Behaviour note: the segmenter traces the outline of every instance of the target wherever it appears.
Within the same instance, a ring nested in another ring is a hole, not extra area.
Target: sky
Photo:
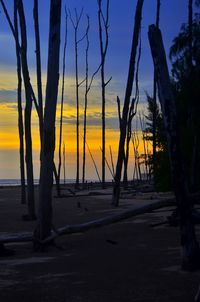
[[[109,37],[109,43],[105,71],[107,79],[113,77],[106,90],[106,143],[107,157],[109,161],[109,146],[112,146],[113,154],[115,161],[117,156],[119,129],[116,97],[120,97],[122,106],[125,92],[133,28],[136,0],[110,0]],[[0,127],[0,179],[19,178],[19,148],[17,122],[17,89],[15,46],[14,40],[3,13],[0,7]],[[68,20],[68,38],[66,62],[64,120],[63,137],[66,147],[66,174],[68,179],[75,179],[75,153],[76,147],[75,120],[76,116],[75,107],[75,75],[74,52],[74,32],[70,20]],[[71,11],[73,17],[75,7],[79,13],[83,7],[83,15],[81,20],[79,34],[80,39],[84,34],[86,29],[86,13],[90,18],[90,28],[89,37],[90,41],[89,58],[89,65],[90,75],[95,71],[100,62],[99,42],[98,37],[97,0],[68,0],[62,2],[61,50],[60,63],[60,73],[62,69],[63,44],[65,29],[65,7]],[[145,0],[143,9],[142,30],[142,52],[139,75],[140,85],[140,98],[138,110],[142,112],[146,109],[146,103],[145,92],[152,93],[152,81],[153,67],[148,40],[148,26],[155,22],[156,0]],[[99,74],[95,79],[89,95],[88,112],[88,126],[87,141],[90,148],[100,170],[101,160],[101,98],[100,79]],[[178,33],[182,23],[187,21],[187,0],[161,0],[161,8],[160,25],[167,54],[174,38]],[[39,1],[39,15],[41,42],[43,93],[45,99],[46,72],[48,44],[49,16],[50,0]],[[32,12],[33,6],[33,0],[25,0],[24,5],[27,24],[28,46],[28,60],[32,86],[36,89],[35,62],[35,44]],[[38,133],[38,119],[34,109],[32,115],[32,125],[34,168],[35,179],[39,174],[39,153],[40,147]],[[79,73],[80,81],[84,79],[85,69],[85,40],[79,44]],[[96,179],[95,171],[90,156],[87,154],[86,179]],[[82,147],[83,100],[84,86],[80,90],[80,110],[81,130],[80,143]],[[60,94],[59,90],[56,125],[57,137],[59,128]],[[6,0],[6,4],[11,17],[13,15],[12,0]],[[134,156],[131,151],[130,161],[132,164]],[[130,168],[129,177],[134,172]],[[54,159],[57,161],[57,148]],[[111,178],[107,170],[107,179]],[[141,143],[140,148],[141,153],[143,148]]]

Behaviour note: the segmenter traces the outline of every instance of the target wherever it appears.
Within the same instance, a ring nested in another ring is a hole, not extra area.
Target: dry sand
[[[178,229],[163,225],[152,229],[150,225],[163,219],[170,213],[168,208],[153,212],[149,213],[108,226],[89,231],[83,234],[69,235],[59,238],[56,243],[62,248],[50,247],[48,252],[40,253],[32,252],[32,243],[14,244],[7,245],[15,251],[15,255],[8,258],[0,258],[0,302],[18,301],[23,302],[117,302],[194,302],[194,297],[200,281],[200,272],[187,273],[180,270],[180,254]],[[106,195],[70,197],[53,200],[54,212],[54,223],[56,228],[68,224],[79,223],[102,217],[130,208],[150,203],[166,196],[153,193],[130,195],[123,199],[119,208],[113,209],[110,204],[111,200],[111,191],[109,188]],[[25,231],[32,231],[36,222],[23,222],[21,216],[26,213],[26,206],[20,204],[20,188],[0,188],[0,233],[5,233]],[[197,233],[200,238],[200,230],[197,226]],[[81,208],[77,207],[79,201]],[[93,193],[98,191],[93,189]]]

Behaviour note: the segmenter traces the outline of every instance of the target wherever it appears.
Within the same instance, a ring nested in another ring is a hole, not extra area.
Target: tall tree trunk
[[[25,175],[24,154],[24,128],[23,121],[22,100],[22,87],[21,66],[21,62],[19,44],[18,22],[17,13],[17,9],[16,2],[14,2],[14,26],[16,37],[16,49],[17,67],[18,87],[17,93],[18,95],[18,128],[19,132],[20,152],[20,163],[21,193],[21,203],[24,204],[26,203],[26,194],[25,179]]]
[[[39,248],[40,246],[37,240],[41,240],[49,236],[51,232],[52,224],[52,197],[53,175],[54,158],[55,142],[55,121],[57,101],[58,88],[59,80],[59,66],[60,44],[61,9],[61,0],[51,0],[50,7],[50,23],[49,36],[48,59],[47,81],[46,88],[46,96],[44,117],[43,138],[43,144],[41,160],[40,180],[39,189],[39,202],[38,223],[34,234],[35,238],[35,248]]]
[[[182,253],[182,268],[186,270],[193,270],[199,268],[200,264],[200,255],[199,246],[195,235],[195,231],[191,216],[192,210],[192,204],[189,195],[189,178],[186,169],[181,148],[180,139],[177,129],[178,125],[175,100],[173,94],[170,81],[165,51],[160,30],[154,25],[149,26],[149,40],[153,59],[157,77],[158,92],[162,110],[167,139],[171,166],[172,177],[177,204],[180,217],[180,230]]]
[[[40,34],[39,27],[38,8],[38,0],[34,0],[34,7],[33,11],[34,23],[35,33],[36,51],[36,62],[37,76],[37,80],[38,100],[38,115],[39,119],[40,137],[41,145],[42,147],[42,143],[43,123],[43,102],[42,83],[41,65],[41,61],[40,42]]]
[[[102,103],[102,186],[104,189],[105,185],[105,160],[106,140],[105,135],[106,129],[105,114],[106,114],[105,110],[106,94],[106,87],[110,81],[112,79],[109,79],[106,83],[105,78],[105,67],[106,57],[108,46],[108,30],[109,24],[108,26],[109,18],[109,5],[110,1],[106,0],[106,12],[105,17],[102,10],[102,0],[98,0],[98,15],[99,35],[100,48],[101,62],[101,83]],[[105,43],[104,41],[103,28],[104,25],[105,37]],[[103,22],[103,26],[102,25]]]
[[[132,121],[137,112],[137,107],[139,100],[139,67],[141,55],[141,48],[142,50],[141,43],[141,33],[140,36],[140,43],[138,56],[137,63],[135,81],[135,96],[132,100],[132,102],[129,111],[127,123],[127,129],[126,148],[124,160],[124,176],[123,178],[124,188],[127,188],[128,186],[128,172],[129,152],[129,146],[132,134]]]
[[[153,146],[152,154],[153,164],[153,173],[154,185],[155,183],[155,175],[156,157],[156,143],[157,145],[156,138],[156,126],[157,128],[156,121],[156,111],[157,105],[156,107],[157,101],[157,93],[156,78],[156,74],[154,69],[153,89],[153,128],[152,132]],[[160,11],[161,1],[159,0],[157,0],[157,4],[156,19],[156,25],[159,29],[160,17]]]
[[[83,79],[83,81],[79,83],[79,78],[78,59],[78,44],[84,39],[86,35],[83,35],[83,37],[79,39],[78,36],[78,31],[83,12],[83,8],[81,11],[79,15],[78,14],[76,8],[75,11],[75,20],[72,18],[71,13],[69,10],[69,15],[72,25],[74,29],[74,33],[75,53],[75,73],[76,93],[76,146],[77,152],[76,157],[77,155],[77,162],[76,160],[77,165],[76,170],[76,186],[78,189],[79,185],[79,172],[80,166],[79,161],[80,155],[79,149],[80,151],[79,144],[79,88],[82,84],[84,81]]]
[[[118,151],[118,158],[117,162],[115,178],[115,182],[113,192],[112,204],[116,206],[118,206],[119,202],[120,190],[120,185],[122,168],[124,156],[124,147],[126,138],[127,122],[128,115],[131,95],[132,93],[133,84],[135,72],[135,63],[138,45],[139,39],[139,35],[141,26],[142,10],[144,0],[138,0],[136,9],[135,20],[134,30],[133,34],[131,54],[130,58],[128,78],[127,83],[125,97],[121,123],[120,132],[120,137]]]
[[[83,137],[83,158],[82,179],[82,183],[84,187],[85,179],[85,175],[86,157],[86,147],[87,129],[87,113],[88,101],[89,85],[88,80],[89,66],[88,61],[89,43],[89,28],[90,26],[89,21],[89,17],[87,17],[88,21],[88,23],[86,31],[86,54],[85,61],[86,59],[85,65],[86,63],[85,81],[85,95],[84,114],[84,127],[83,132],[84,130]]]
[[[58,150],[59,156],[58,171],[58,175],[59,185],[60,187],[60,178],[61,174],[62,158],[61,153],[62,141],[62,137],[63,119],[63,112],[64,102],[64,98],[65,74],[65,69],[66,63],[65,65],[66,57],[67,40],[67,36],[68,22],[67,24],[68,18],[67,13],[65,7],[65,36],[64,43],[63,58],[63,62],[62,79],[62,85],[61,102],[60,120],[60,125],[59,142],[59,152]]]
[[[27,39],[26,24],[24,12],[23,4],[22,0],[16,0],[19,17],[20,24],[21,40],[21,54],[22,70],[25,89],[26,102],[25,111],[25,131],[26,153],[26,159],[27,181],[27,188],[28,206],[28,210],[30,219],[35,219],[35,206],[34,187],[33,166],[32,151],[32,147],[31,126],[31,122],[32,100],[32,86],[31,88],[29,73],[27,59]]]

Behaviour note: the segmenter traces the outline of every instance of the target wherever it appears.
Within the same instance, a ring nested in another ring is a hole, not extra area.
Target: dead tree
[[[38,11],[38,0],[34,0],[33,16],[34,18],[35,37],[36,49],[35,51],[36,55],[36,63],[37,83],[38,103],[38,116],[39,120],[40,138],[41,146],[42,148],[42,143],[43,123],[43,102],[42,83],[41,63],[40,40],[39,22]]]
[[[25,175],[25,164],[24,159],[25,161],[24,154],[24,125],[23,120],[22,99],[22,89],[21,62],[19,40],[18,24],[17,9],[16,2],[14,2],[14,27],[16,38],[15,42],[16,48],[17,67],[18,87],[17,91],[18,97],[18,128],[19,132],[20,152],[20,163],[21,193],[21,203],[24,204],[26,203],[26,196]]]
[[[61,10],[61,0],[51,0],[50,5],[50,20],[49,35],[48,58],[47,80],[46,89],[46,97],[44,114],[43,137],[43,146],[41,156],[40,182],[39,185],[39,201],[38,222],[34,233],[35,245],[35,250],[40,249],[39,240],[43,240],[51,234],[52,222],[52,197],[53,175],[55,140],[55,122],[57,101],[59,78],[59,67],[60,45]]]
[[[154,25],[149,26],[149,40],[156,74],[159,97],[161,105],[166,133],[171,167],[172,178],[180,219],[180,230],[182,254],[182,268],[186,270],[193,270],[200,267],[200,256],[199,245],[196,238],[194,226],[192,220],[192,203],[189,194],[189,176],[186,170],[185,163],[183,157],[178,129],[178,124],[175,99],[172,90],[168,69],[165,51],[160,30]]]
[[[154,180],[155,183],[155,175],[156,157],[156,126],[157,128],[156,121],[156,117],[157,99],[157,93],[156,78],[156,74],[154,70],[153,88],[153,123],[152,128],[153,126],[152,133],[152,141],[153,145],[152,152],[153,172],[153,176]],[[160,12],[161,0],[157,0],[156,20],[156,25],[159,29],[160,17]]]
[[[26,22],[24,13],[24,9],[22,0],[15,0],[16,2],[19,19],[21,39],[21,55],[22,71],[25,89],[26,104],[25,107],[25,132],[26,154],[26,159],[27,181],[27,186],[28,208],[28,212],[31,219],[35,219],[35,207],[34,184],[33,169],[32,146],[31,123],[32,101],[32,87],[30,83],[30,79],[27,58],[27,41]]]
[[[76,137],[77,153],[76,182],[76,187],[80,186],[79,185],[79,160],[79,135],[79,87],[85,82],[85,78],[83,81],[79,82],[79,78],[78,59],[78,45],[83,41],[86,36],[86,34],[84,34],[79,40],[78,35],[78,33],[79,27],[83,12],[83,8],[80,13],[79,15],[76,9],[75,10],[75,18],[72,17],[70,10],[69,11],[69,17],[71,22],[74,29],[74,34],[75,54],[75,67],[76,87]]]
[[[115,175],[114,163],[113,159],[112,148],[113,147],[109,146],[110,155],[110,159],[112,168],[112,174]],[[113,176],[113,178],[114,178],[114,177]]]
[[[130,100],[132,92],[134,78],[135,72],[135,62],[137,51],[141,26],[142,10],[144,0],[138,0],[136,9],[135,20],[134,30],[133,34],[132,45],[130,60],[128,76],[125,97],[123,110],[120,131],[120,137],[118,151],[118,158],[117,162],[115,178],[115,182],[113,190],[113,194],[112,203],[113,205],[118,206],[119,203],[120,189],[121,174],[122,170],[124,155],[124,147],[126,138],[127,122],[128,115],[130,103]]]
[[[86,36],[85,34],[86,40],[86,53],[85,58],[86,62],[85,63],[86,67],[85,80],[85,92],[84,115],[84,120],[83,139],[83,159],[82,178],[82,182],[84,185],[85,181],[85,176],[86,156],[86,149],[87,131],[87,117],[88,99],[88,95],[91,89],[92,84],[94,79],[96,75],[99,71],[101,66],[101,63],[99,66],[96,70],[91,77],[90,81],[89,78],[89,58],[88,60],[89,52],[89,39],[90,21],[89,16],[87,16],[87,21]]]
[[[100,183],[101,183],[101,179],[99,173],[96,163],[90,149],[88,144],[87,143],[86,141],[86,145],[88,149],[88,151],[91,157],[95,170]]]
[[[91,84],[89,88],[88,76],[89,70],[88,60],[89,44],[89,33],[90,25],[89,16],[87,16],[87,21],[86,38],[86,66],[85,85],[85,96],[84,113],[84,117],[83,142],[83,159],[82,178],[82,183],[84,186],[85,180],[85,175],[86,157],[86,144],[87,126],[87,114],[88,98],[88,94],[91,86]]]
[[[58,171],[59,188],[58,195],[60,195],[60,179],[62,162],[61,149],[62,141],[62,137],[63,119],[63,115],[64,99],[64,95],[65,77],[65,72],[66,62],[65,64],[66,58],[67,39],[68,29],[68,17],[66,7],[65,10],[65,33],[64,44],[63,57],[63,61],[62,80],[62,86],[61,99],[61,103],[60,120],[60,124],[59,143],[59,148],[58,152],[59,156]]]
[[[105,133],[106,126],[105,119],[105,114],[106,92],[106,87],[109,83],[111,81],[111,77],[107,82],[105,79],[105,69],[106,57],[108,46],[109,38],[108,34],[109,22],[109,7],[110,1],[106,0],[106,9],[105,16],[102,9],[102,0],[97,0],[98,6],[98,15],[99,37],[100,46],[101,64],[101,82],[102,104],[102,186],[104,189],[105,183],[105,154],[106,150]],[[104,32],[105,34],[105,42],[104,39]]]
[[[23,79],[24,83],[25,91],[26,102],[25,109],[25,122],[24,126],[25,130],[25,141],[26,145],[25,149],[26,153],[26,160],[27,182],[27,190],[28,210],[28,214],[30,219],[35,219],[35,210],[34,189],[33,172],[32,149],[31,126],[31,124],[32,100],[35,105],[37,113],[38,111],[38,106],[30,81],[29,72],[27,60],[27,41],[26,24],[24,12],[23,4],[22,0],[15,0],[16,7],[19,18],[20,31],[21,41],[21,45],[19,45],[19,42],[16,36],[15,29],[13,25],[4,2],[3,0],[0,0],[2,7],[9,25],[17,46],[20,51],[21,62]]]
[[[127,131],[126,144],[126,148],[124,160],[124,174],[123,178],[124,188],[127,188],[128,186],[128,171],[129,151],[129,147],[132,135],[132,121],[137,112],[137,107],[139,100],[139,66],[141,55],[141,33],[140,35],[140,41],[139,52],[137,62],[136,73],[135,86],[135,95],[132,101],[129,111],[127,125]]]
[[[66,155],[65,142],[63,142],[63,172],[64,182],[64,186],[66,183]]]
[[[37,88],[38,100],[36,103],[36,99],[32,88],[31,86],[32,92],[32,97],[34,101],[39,120],[40,141],[41,149],[42,150],[43,130],[43,101],[42,80],[41,61],[41,57],[40,36],[39,24],[38,7],[38,0],[34,0],[33,16],[34,18],[35,39],[36,47],[36,64],[37,84]],[[55,162],[54,164],[54,174],[56,185],[57,193],[59,197],[60,194],[60,189],[58,173],[56,169]]]

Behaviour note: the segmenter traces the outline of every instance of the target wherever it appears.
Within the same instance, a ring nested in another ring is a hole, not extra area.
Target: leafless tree
[[[31,122],[32,102],[34,102],[36,108],[37,114],[39,111],[37,101],[34,94],[33,89],[31,85],[28,66],[27,57],[27,43],[26,22],[24,13],[23,0],[16,0],[14,1],[19,19],[20,31],[21,41],[21,45],[19,45],[19,40],[16,35],[15,30],[9,15],[7,9],[3,0],[0,1],[7,20],[14,38],[17,46],[20,51],[21,65],[24,84],[25,90],[26,103],[25,108],[25,122],[24,126],[25,130],[25,138],[26,148],[25,146],[26,154],[26,159],[27,181],[27,189],[28,209],[29,219],[35,219],[35,206],[34,189],[33,172],[32,149],[31,126]]]
[[[74,29],[74,35],[75,55],[75,67],[76,87],[76,131],[76,135],[77,155],[76,184],[77,188],[79,185],[79,156],[80,158],[79,151],[79,87],[85,82],[85,78],[83,81],[79,82],[79,78],[78,59],[78,45],[83,41],[86,36],[86,34],[85,34],[80,38],[78,38],[78,32],[80,24],[81,19],[83,14],[83,8],[79,14],[75,8],[75,17],[73,18],[71,14],[71,12],[69,9],[69,17],[71,22]]]
[[[46,89],[46,97],[44,114],[43,137],[41,160],[39,191],[39,201],[38,222],[34,233],[35,245],[35,249],[40,249],[39,241],[47,237],[51,234],[52,224],[52,197],[53,175],[55,140],[55,122],[57,101],[59,78],[59,67],[60,45],[61,10],[61,0],[51,0],[50,5],[50,22],[49,35],[48,58],[47,80]]]
[[[63,172],[64,182],[64,186],[66,183],[66,153],[65,142],[63,142]]]
[[[64,100],[64,96],[65,78],[65,74],[66,62],[65,64],[66,58],[67,39],[68,31],[68,16],[67,11],[65,6],[65,33],[64,44],[63,57],[63,61],[62,80],[62,84],[61,103],[60,120],[60,124],[59,143],[59,152],[58,150],[59,157],[58,170],[59,188],[58,195],[60,195],[60,180],[62,161],[61,151],[62,143],[62,138],[63,120],[63,114]]]
[[[89,40],[90,20],[88,14],[87,16],[87,21],[86,36],[85,34],[86,40],[86,53],[85,58],[86,62],[85,63],[86,67],[85,80],[85,95],[84,100],[85,98],[84,107],[84,124],[83,143],[83,160],[82,179],[82,183],[84,184],[85,180],[85,176],[86,158],[86,150],[87,130],[87,116],[88,100],[88,96],[91,89],[92,84],[96,75],[99,71],[100,70],[101,64],[99,66],[96,70],[92,75],[89,81],[89,47],[90,45]]]
[[[102,4],[102,0],[97,0],[98,6],[98,13],[99,35],[100,46],[101,64],[101,81],[102,103],[102,185],[104,188],[105,184],[105,154],[106,150],[105,133],[106,125],[105,120],[106,92],[106,86],[108,85],[112,78],[110,78],[107,82],[105,79],[105,69],[106,57],[108,46],[109,38],[108,34],[109,24],[109,7],[110,1],[106,0],[106,10],[105,14],[103,13]],[[105,34],[105,42],[104,39],[104,32]]]
[[[88,149],[88,151],[91,157],[95,170],[100,183],[101,183],[101,180],[97,166],[91,151],[88,144],[87,145],[87,141],[86,140],[86,145]]]
[[[182,268],[186,270],[193,270],[200,266],[200,254],[199,245],[196,238],[194,226],[192,220],[192,202],[189,193],[189,176],[186,168],[181,145],[177,122],[177,116],[175,100],[171,86],[167,63],[165,51],[160,30],[154,25],[149,26],[149,40],[154,64],[155,68],[158,88],[159,98],[161,105],[166,133],[168,145],[173,184],[180,218],[180,230],[182,253]]]
[[[30,78],[27,59],[27,41],[26,22],[24,13],[24,9],[22,0],[15,0],[19,17],[20,30],[21,40],[21,56],[22,70],[23,78],[25,89],[26,102],[25,109],[25,132],[26,154],[26,159],[27,181],[28,207],[30,219],[35,219],[35,207],[34,184],[33,169],[32,146],[31,123],[32,101],[32,87],[30,83]]]
[[[124,184],[124,188],[127,188],[128,184],[128,171],[129,151],[129,145],[131,140],[132,134],[132,121],[137,112],[137,107],[139,100],[139,66],[141,55],[141,33],[140,35],[140,43],[138,56],[137,63],[136,71],[135,84],[135,95],[132,101],[129,111],[127,125],[127,130],[126,145],[126,149],[124,159],[124,175],[123,180]]]
[[[112,148],[113,147],[109,146],[110,155],[110,159],[112,168],[112,172],[114,176],[115,174],[114,163],[113,159]]]
[[[118,157],[116,169],[114,189],[113,190],[113,195],[112,204],[116,206],[118,206],[119,202],[120,190],[120,185],[122,168],[124,157],[124,147],[126,138],[127,122],[129,110],[130,102],[132,91],[135,72],[135,62],[137,51],[141,26],[142,10],[144,0],[138,0],[137,3],[135,18],[135,22],[132,42],[132,46],[130,60],[129,68],[128,77],[125,96],[123,111],[122,116],[120,130],[120,138],[118,152]]]
[[[39,24],[38,9],[38,0],[34,0],[33,16],[34,18],[35,37],[36,49],[35,51],[36,55],[36,61],[37,79],[37,83],[38,103],[38,112],[39,122],[40,136],[40,140],[42,144],[43,123],[43,102],[42,83],[41,63],[40,38]]]
[[[153,88],[153,100],[154,104],[153,109],[153,123],[152,128],[153,126],[152,133],[152,144],[153,142],[152,149],[152,153],[153,171],[153,178],[154,176],[156,161],[156,111],[157,105],[156,107],[157,101],[157,93],[156,78],[156,74],[154,70]],[[156,20],[156,25],[159,29],[160,18],[160,14],[161,0],[157,0]]]
[[[15,42],[16,48],[17,67],[18,87],[17,92],[18,90],[18,128],[19,132],[20,152],[20,165],[21,185],[21,202],[22,204],[26,203],[26,197],[25,176],[25,170],[24,159],[25,161],[24,154],[24,125],[23,120],[22,99],[22,86],[21,65],[21,61],[19,43],[18,21],[16,1],[14,2],[14,27],[16,38]]]

